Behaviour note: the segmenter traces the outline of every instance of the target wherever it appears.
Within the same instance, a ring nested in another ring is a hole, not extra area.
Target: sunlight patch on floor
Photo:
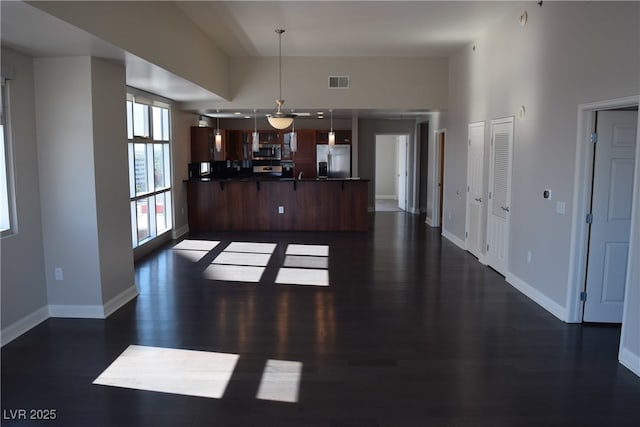
[[[294,403],[298,402],[300,381],[303,364],[297,361],[268,360],[265,366],[261,379],[256,398],[262,400],[285,402]]]
[[[283,267],[278,272],[275,283],[280,284],[308,285],[317,286],[329,286],[329,275],[328,270],[320,269],[296,268],[287,268]]]
[[[297,244],[288,244],[286,251],[286,255],[305,255],[318,256],[329,257],[329,245],[319,245]]]
[[[284,267],[294,267],[307,268],[324,269],[328,269],[328,258],[326,257],[309,256],[287,255],[284,261]]]
[[[267,266],[271,255],[267,253],[253,253],[231,252],[224,251],[217,256],[213,261],[213,264],[220,264],[256,266]]]
[[[204,277],[211,280],[226,281],[249,282],[254,282],[256,283],[260,281],[266,267],[236,265],[210,264],[204,271]]]
[[[174,349],[131,345],[93,382],[94,384],[124,388],[168,393],[220,399],[223,395],[240,356],[233,354]]]
[[[197,240],[192,240],[186,239],[173,246],[173,249],[178,250],[188,250],[205,251],[209,251],[213,249],[220,243],[219,241]]]
[[[178,256],[186,259],[189,261],[194,262],[198,262],[208,254],[208,252],[207,251],[197,250],[177,250],[173,253]]]
[[[274,252],[276,245],[275,243],[267,243],[245,242],[231,242],[225,249],[225,251],[232,252],[259,253],[266,253],[270,254]]]

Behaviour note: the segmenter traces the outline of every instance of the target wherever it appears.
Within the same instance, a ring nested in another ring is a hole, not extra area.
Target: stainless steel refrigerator
[[[327,178],[349,178],[351,175],[351,144],[337,144],[330,148],[328,144],[319,144],[317,147],[316,159],[318,176],[320,177],[319,170],[319,164],[322,162],[327,162]]]

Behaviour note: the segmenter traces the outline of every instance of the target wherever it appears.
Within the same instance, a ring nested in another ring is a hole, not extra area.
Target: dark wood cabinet
[[[228,230],[283,231],[364,231],[368,229],[368,181],[362,180],[326,181],[327,180],[277,181],[230,180],[201,182],[189,181],[187,185],[189,229],[193,232],[207,232]],[[280,206],[284,207],[284,211],[281,215],[278,210]]]
[[[207,162],[213,160],[214,140],[214,130],[209,127],[191,127],[191,162],[194,163]]]
[[[304,130],[297,130],[297,151],[291,155],[294,162],[294,176],[297,177],[302,172],[304,178],[315,178],[317,174],[316,173],[316,131],[303,129]]]
[[[336,144],[351,144],[352,140],[351,139],[352,134],[351,130],[334,130],[336,137]],[[329,131],[325,130],[317,131],[317,144],[328,144],[328,135]]]
[[[228,130],[227,137],[228,135],[226,147],[227,160],[252,160],[252,132],[244,130],[234,130],[229,132]]]
[[[226,150],[227,132],[221,130],[222,141],[220,149],[218,152],[215,142],[215,129],[208,127],[191,127],[191,162],[194,163],[213,161],[226,160]]]

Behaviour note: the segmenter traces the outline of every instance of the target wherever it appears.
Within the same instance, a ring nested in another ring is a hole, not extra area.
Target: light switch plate
[[[556,212],[561,215],[564,215],[566,211],[566,206],[565,202],[559,201],[556,204]]]

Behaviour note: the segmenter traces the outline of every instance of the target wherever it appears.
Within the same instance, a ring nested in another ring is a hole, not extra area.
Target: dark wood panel
[[[368,191],[368,181],[241,181],[232,181],[188,182],[189,226],[191,231],[236,230],[318,230],[329,231],[366,230],[368,225],[367,199]],[[278,213],[281,206],[285,210],[283,214]]]

